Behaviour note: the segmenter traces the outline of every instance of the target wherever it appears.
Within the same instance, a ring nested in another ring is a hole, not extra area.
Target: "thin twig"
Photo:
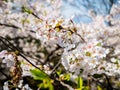
[[[7,79],[10,79],[10,77],[5,74],[1,69],[0,72],[0,73],[4,75]]]
[[[83,42],[86,42],[84,38],[79,34],[76,32],[74,33],[79,36]],[[72,19],[70,19],[70,21],[73,25],[74,29],[76,29],[75,25]]]
[[[16,49],[19,53],[22,52],[22,55],[27,56],[31,58],[31,57],[23,53],[25,52],[22,51],[11,43],[10,41],[5,38],[1,36],[0,37],[1,38],[3,38],[1,39],[0,39],[5,45],[7,45],[7,47],[8,47],[13,50],[16,51]],[[8,45],[2,40],[2,39],[4,39],[5,40],[10,44]],[[44,63],[39,60],[39,61],[42,65]],[[33,59],[37,59],[38,60],[37,58],[33,58]],[[11,46],[13,47],[10,47]]]
[[[50,62],[50,58],[55,52],[55,51],[59,50],[61,47],[58,45],[56,49],[51,52],[47,57],[44,63],[45,65],[49,60]]]
[[[61,63],[61,60],[59,60],[59,61],[52,70],[50,76],[52,75],[52,74],[58,67]]]
[[[76,90],[69,85],[59,80],[56,81],[59,81],[62,86],[63,84],[63,86],[68,88],[68,90]]]
[[[107,75],[105,74],[103,74],[105,77],[107,81],[108,87],[107,86],[108,90],[113,90],[113,88],[111,84]]]
[[[15,46],[8,40],[6,39],[9,44],[18,51],[23,52],[21,53],[28,57],[34,59],[38,61],[42,64],[43,64],[42,60],[41,62],[39,58],[35,58],[30,55],[25,54],[24,52]],[[18,37],[20,38],[15,38],[17,39],[21,38],[19,39],[24,39],[22,38]],[[12,40],[14,39],[9,39]],[[5,38],[4,37],[4,39],[5,39]]]
[[[41,70],[40,68],[39,68],[31,62],[29,62],[31,61],[27,59],[19,50],[20,49],[18,49],[13,45],[12,46],[14,47],[11,47],[5,43],[6,42],[1,39],[3,39],[7,40],[1,36],[0,37],[1,42],[2,41],[4,45],[8,47],[12,50],[16,51],[16,48],[18,51],[19,52],[18,55],[20,55],[22,57],[33,66],[38,69]],[[11,43],[10,42],[10,44],[11,44]]]
[[[5,26],[14,28],[19,29],[20,29],[20,27],[13,25],[0,23],[1,26]]]

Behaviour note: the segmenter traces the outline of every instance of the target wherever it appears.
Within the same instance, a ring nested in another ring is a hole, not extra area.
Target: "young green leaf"
[[[23,12],[27,12],[28,14],[32,14],[33,13],[32,10],[28,9],[27,7],[23,6],[22,9]]]
[[[78,77],[77,84],[77,88],[78,88],[82,89],[83,87],[83,79],[80,77]]]
[[[33,77],[35,80],[39,80],[50,79],[47,75],[48,74],[46,74],[42,71],[37,69],[33,69],[29,71],[31,72]]]
[[[97,86],[97,90],[101,90],[103,89],[99,86]]]

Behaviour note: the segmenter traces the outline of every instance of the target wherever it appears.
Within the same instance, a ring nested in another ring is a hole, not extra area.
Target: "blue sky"
[[[96,15],[104,15],[104,16],[110,13],[111,7],[112,7],[112,3],[117,4],[119,7],[120,5],[120,0],[62,0],[63,2],[63,4],[61,10],[62,13],[61,13],[64,17],[65,18],[72,18],[70,17],[74,16],[74,22],[78,23],[82,22],[84,23],[88,23],[92,21],[92,19],[89,14],[89,11],[92,10],[94,11]],[[20,8],[18,7],[20,6],[19,3],[15,3],[14,5],[16,6],[16,4],[18,8],[16,8],[15,13],[17,9],[19,11]],[[36,0],[30,0],[31,2],[34,1],[33,2]],[[117,15],[117,17],[120,16],[120,15]]]
[[[102,15],[104,16],[110,13],[111,8],[113,4],[113,3],[118,5],[119,7],[120,5],[120,0],[63,0],[63,5],[61,11],[62,11],[62,15],[66,18],[71,18],[69,17],[75,16],[74,20],[76,23],[81,22],[88,23],[92,21],[92,20],[89,14],[89,11],[92,10],[94,11],[96,15]],[[70,1],[72,2],[67,2]]]

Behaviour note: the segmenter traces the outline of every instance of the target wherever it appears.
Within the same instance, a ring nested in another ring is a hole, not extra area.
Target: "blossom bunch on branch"
[[[40,61],[40,65],[36,61],[32,60],[33,64],[28,58],[24,57],[28,55],[23,54],[19,49],[18,52],[20,52],[16,55],[23,57],[22,58],[26,60],[25,63],[22,59],[21,62],[21,66],[17,66],[18,62],[15,54],[11,53],[10,54],[6,51],[1,51],[0,54],[0,58],[3,58],[2,63],[6,63],[8,67],[14,66],[17,67],[13,70],[18,70],[24,74],[18,73],[21,76],[31,76],[30,71],[30,69],[36,68],[39,69],[31,72],[35,75],[38,74],[36,73],[42,73],[44,77],[46,74],[51,77],[47,77],[46,81],[42,78],[36,78],[41,80],[45,83],[49,84],[51,79],[50,78],[54,76],[55,72],[57,73],[60,78],[60,80],[70,77],[72,78],[81,76],[85,78],[86,78],[90,75],[94,76],[96,74],[104,74],[109,76],[113,76],[120,75],[120,41],[120,20],[119,20],[113,17],[115,13],[111,11],[111,15],[103,16],[97,16],[91,17],[93,21],[89,24],[81,23],[76,24],[72,19],[73,18],[67,19],[66,19],[62,16],[60,12],[61,12],[62,1],[60,0],[37,0],[31,3],[26,0],[24,2],[17,0],[7,0],[7,2],[3,1],[1,2],[5,5],[0,6],[0,24],[2,32],[0,32],[1,33],[5,33],[7,32],[3,30],[7,30],[6,28],[11,28],[14,33],[13,37],[17,37],[16,32],[20,37],[20,33],[25,34],[25,35],[32,32],[33,37],[34,37],[40,40],[42,46],[48,47],[47,46],[51,47],[50,50],[44,50],[44,53],[47,53],[45,57],[45,55],[41,54],[40,60],[41,59],[42,55],[45,59],[42,61],[49,62],[53,59],[54,55],[54,54],[60,56],[60,60],[57,60],[60,62],[54,67],[52,67],[54,63],[47,63],[47,64],[41,61]],[[58,74],[56,68],[60,69],[58,64],[62,64],[65,70],[68,75],[60,75]],[[7,36],[5,35],[0,40],[11,49],[15,51],[16,47],[12,48],[3,41],[2,40],[3,38]],[[61,47],[63,51],[61,55],[56,54],[57,50],[59,50]],[[58,47],[54,50],[51,50],[54,48],[52,47]],[[45,87],[42,83],[40,87]],[[15,5],[16,3],[20,4],[19,6]],[[58,78],[54,80],[59,82]],[[110,22],[110,25],[105,24]],[[43,69],[45,73],[41,72]],[[22,68],[23,72],[19,70],[21,70]],[[49,85],[53,88],[51,84]],[[42,70],[40,72],[38,70]],[[114,6],[113,9],[115,9]]]

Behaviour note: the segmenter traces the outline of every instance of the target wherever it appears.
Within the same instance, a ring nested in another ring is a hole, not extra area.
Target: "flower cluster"
[[[119,49],[114,46],[113,46],[113,42],[114,38],[113,37],[110,41],[109,39],[113,36],[120,32],[119,31],[120,26],[112,24],[114,25],[112,26],[107,26],[104,21],[106,20],[106,17],[97,16],[92,23],[88,24],[75,24],[70,20],[67,21],[68,23],[65,21],[59,22],[61,21],[56,20],[57,24],[50,24],[52,25],[51,27],[53,28],[45,29],[43,31],[47,33],[38,34],[42,31],[38,29],[39,33],[37,31],[37,35],[40,39],[42,43],[43,42],[45,41],[47,43],[51,41],[52,40],[59,45],[64,48],[64,51],[62,55],[62,63],[66,70],[71,71],[69,72],[76,74],[74,75],[79,75],[82,69],[83,75],[84,76],[85,76],[89,74],[93,75],[94,73],[100,74],[104,73],[108,75],[113,75],[120,74],[119,72],[120,68],[120,62],[118,57],[114,58],[115,59],[117,63],[110,62],[112,58],[109,58],[111,48],[109,47],[112,47],[116,50],[113,51],[117,52]],[[114,21],[119,23],[120,22],[112,18],[111,22],[112,21]],[[46,38],[43,37],[45,36]],[[111,66],[113,67],[110,67]]]
[[[13,24],[17,26],[23,30],[23,31],[30,30],[36,32],[36,37],[40,39],[41,43],[44,45],[47,43],[57,44],[62,47],[64,51],[61,58],[63,66],[65,67],[65,69],[77,75],[82,71],[85,76],[89,74],[101,73],[105,73],[109,75],[111,75],[120,74],[120,62],[119,57],[117,57],[113,58],[115,53],[114,52],[118,52],[119,51],[118,47],[114,46],[114,43],[111,43],[114,41],[113,37],[110,41],[109,39],[115,35],[119,35],[120,31],[120,20],[117,20],[108,15],[108,16],[105,17],[101,16],[96,16],[93,18],[93,22],[89,24],[85,24],[81,23],[79,24],[75,24],[72,20],[72,19],[67,20],[63,18],[60,14],[60,8],[61,4],[60,0],[55,0],[51,1],[51,0],[44,1],[40,0],[41,2],[42,3],[36,2],[32,3],[28,5],[29,6],[22,8],[24,9],[22,13],[15,13],[7,12],[4,16],[0,16],[0,18],[6,18],[5,21],[0,21],[2,23]],[[106,25],[105,21],[110,22],[111,22],[111,26]],[[111,49],[114,48],[114,50],[113,55],[111,55]],[[11,58],[11,56],[8,57]],[[28,9],[31,8],[30,10]]]
[[[113,58],[109,57],[111,52],[111,48],[109,47],[113,47],[115,52],[119,51],[119,49],[114,46],[112,46],[116,43],[113,44],[113,39],[115,42],[114,38],[112,37],[111,41],[110,39],[112,35],[113,36],[118,33],[119,33],[119,26],[115,27],[117,26],[110,27],[112,26],[106,26],[104,22],[105,18],[103,17],[96,17],[94,22],[93,22],[90,24],[80,24],[76,25],[77,30],[77,34],[75,35],[81,36],[84,40],[84,42],[83,42],[79,40],[81,38],[76,38],[72,40],[77,41],[77,43],[68,44],[64,49],[64,51],[62,57],[62,63],[65,68],[66,69],[75,74],[75,75],[79,75],[81,73],[81,69],[82,71],[83,76],[85,76],[89,74],[93,75],[93,74],[97,73],[98,74],[106,73],[108,75],[113,75],[120,74],[119,72],[120,68],[120,62],[118,57],[114,58],[114,64],[112,61],[111,63],[111,58],[113,61]],[[118,63],[115,63],[116,61]],[[67,42],[69,42],[68,40]],[[111,66],[113,67],[110,67]]]
[[[3,51],[0,52],[0,57],[2,60],[3,58],[2,63],[4,63],[8,66],[6,67],[10,67],[15,66],[15,60],[14,62],[15,57],[11,54],[9,53],[5,50]]]
[[[49,28],[44,27],[44,31],[43,29],[39,29],[36,33],[37,33],[37,35],[41,41],[42,42],[46,43],[51,42],[51,41],[56,43],[62,47],[63,47],[64,51],[62,55],[62,63],[66,70],[67,70],[77,75],[79,75],[81,70],[83,71],[83,75],[93,74],[98,73],[98,74],[105,73],[109,75],[113,75],[120,74],[119,72],[120,68],[120,63],[118,58],[114,58],[117,60],[117,63],[110,62],[112,58],[108,58],[111,52],[110,53],[111,48],[110,47],[116,48],[112,45],[112,42],[108,40],[112,37],[110,36],[112,36],[118,33],[120,27],[117,25],[109,26],[105,25],[105,18],[100,16],[97,16],[92,23],[88,24],[75,24],[71,21],[73,20],[54,20],[55,23],[49,24],[51,23],[47,23],[48,27]],[[114,51],[118,51],[117,47]],[[112,21],[117,21],[114,19],[112,19]],[[115,66],[110,68],[109,66]],[[113,40],[112,38],[111,40]],[[109,47],[106,47],[107,46]]]

